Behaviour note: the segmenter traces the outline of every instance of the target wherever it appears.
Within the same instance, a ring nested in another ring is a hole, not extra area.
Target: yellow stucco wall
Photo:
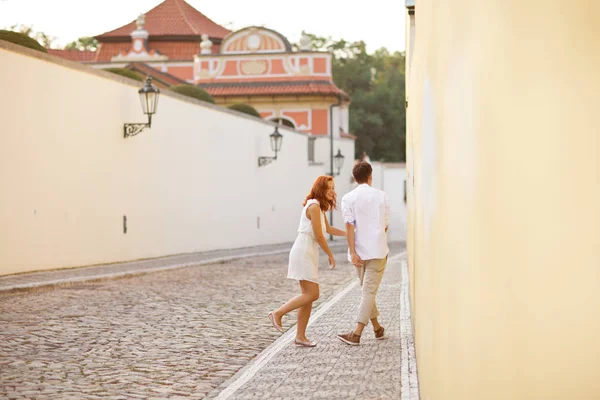
[[[416,11],[416,38],[409,79],[407,135],[409,182],[415,177],[409,196],[408,250],[411,263],[415,336],[422,399],[600,399],[600,134],[598,119],[600,108],[600,2],[594,0],[566,1],[462,0],[450,2],[418,0]]]

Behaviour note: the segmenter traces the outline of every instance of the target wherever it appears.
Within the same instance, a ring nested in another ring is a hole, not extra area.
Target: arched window
[[[269,120],[272,122],[278,123],[277,124],[289,127],[293,129],[296,129],[296,127],[293,121],[290,120],[285,118],[273,118]]]

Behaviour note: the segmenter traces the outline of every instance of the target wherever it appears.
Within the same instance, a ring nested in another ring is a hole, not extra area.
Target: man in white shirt
[[[359,186],[344,196],[342,200],[342,210],[346,226],[347,238],[349,249],[348,256],[350,261],[356,267],[362,288],[362,294],[361,301],[356,319],[357,324],[355,330],[346,334],[341,334],[336,337],[349,345],[359,345],[362,332],[365,326],[371,321],[376,339],[384,339],[384,329],[377,320],[379,313],[376,306],[376,296],[385,268],[389,251],[386,234],[389,225],[390,211],[387,195],[382,191],[371,187],[372,181],[372,168],[369,163],[362,161],[355,164],[353,168],[353,175]]]

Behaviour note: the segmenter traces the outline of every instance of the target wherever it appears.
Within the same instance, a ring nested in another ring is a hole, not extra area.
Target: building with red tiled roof
[[[266,82],[262,81],[256,82],[235,82],[199,83],[198,86],[206,90],[213,96],[221,97],[250,96],[258,96],[262,95],[275,96],[298,95],[327,95],[338,96],[345,100],[350,98],[345,92],[338,88],[330,81],[302,81],[278,81]]]
[[[47,49],[48,53],[63,58],[73,61],[88,63],[95,61],[97,55],[97,51],[85,50],[84,51],[73,49]]]
[[[96,36],[99,43],[98,51],[48,50],[52,54],[75,61],[91,64],[95,68],[121,67],[130,69],[141,75],[151,75],[161,87],[185,83],[195,84],[210,93],[218,104],[246,103],[255,107],[263,118],[280,122],[314,135],[325,135],[331,132],[348,132],[348,109],[351,98],[334,84],[331,73],[332,53],[311,50],[308,37],[302,38],[299,51],[294,51],[288,40],[281,33],[262,27],[249,27],[233,32],[217,24],[183,0],[166,0],[128,24]]]
[[[220,42],[231,32],[224,27],[217,24],[183,0],[166,0],[128,24],[96,36],[99,43],[97,51],[59,50],[49,49],[49,53],[75,61],[92,64],[97,68],[116,67],[123,67],[131,62],[143,62],[164,73],[168,73],[178,78],[189,82],[193,81],[193,57],[200,52],[200,44],[202,35],[208,35],[214,46],[214,51],[218,51]]]
[[[144,27],[151,35],[153,39],[163,39],[178,40],[195,38],[198,44],[202,34],[207,34],[212,41],[222,39],[230,33],[229,30],[217,24],[183,0],[166,0],[145,14],[146,20]],[[131,34],[136,28],[136,21],[134,20],[128,24],[108,32],[102,34],[96,37],[100,42],[118,41],[120,39],[129,40]]]
[[[183,80],[167,73],[162,72],[146,64],[137,62],[135,63],[131,63],[123,67],[134,72],[143,78],[147,76],[152,76],[154,85],[160,88],[168,88],[175,85],[186,84],[186,81]]]
[[[257,109],[263,118],[283,122],[295,128],[316,135],[323,135],[348,131],[348,109],[351,98],[334,84],[331,71],[332,63],[332,54],[328,52],[314,51],[310,48],[310,40],[306,37],[302,38],[299,51],[294,51],[286,38],[278,32],[262,27],[248,27],[229,34],[221,41],[219,50],[215,53],[210,39],[205,38],[201,44],[201,52],[194,57],[194,83],[208,92],[214,97],[217,104],[248,103]]]

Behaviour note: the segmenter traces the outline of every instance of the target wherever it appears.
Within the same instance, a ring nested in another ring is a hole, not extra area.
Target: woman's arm
[[[347,236],[345,231],[339,229],[334,227],[331,227],[326,217],[325,216],[326,228],[327,233],[337,236],[345,237]]]
[[[335,266],[335,260],[331,251],[328,245],[322,230],[321,219],[320,221],[321,215],[320,214],[321,212],[319,204],[313,204],[309,206],[307,211],[307,215],[311,221],[315,238],[318,243],[323,250],[327,254],[329,261],[333,269]]]

